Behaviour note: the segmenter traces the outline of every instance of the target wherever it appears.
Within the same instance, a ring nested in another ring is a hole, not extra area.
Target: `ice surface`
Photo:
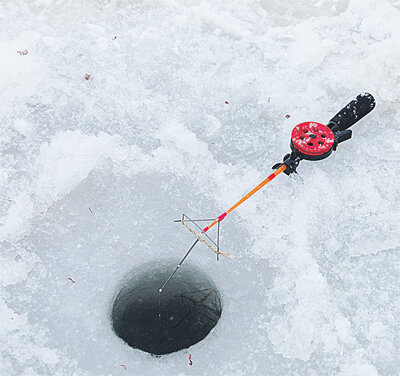
[[[147,2],[120,0],[83,2],[55,0],[0,2],[0,217],[0,301],[1,375],[330,375],[399,375],[400,311],[400,194],[399,187],[400,159],[398,46],[400,38],[400,4],[391,0],[207,1],[156,0]],[[224,314],[208,338],[187,350],[157,359],[127,346],[112,333],[108,315],[116,287],[128,271],[153,260],[181,257],[193,238],[182,226],[171,222],[184,212],[192,217],[217,216],[270,173],[270,167],[289,151],[289,136],[294,125],[304,121],[326,122],[346,103],[364,90],[374,94],[378,107],[354,129],[353,139],[341,145],[338,152],[322,162],[303,162],[296,177],[280,176],[223,222],[221,241],[233,260],[216,262],[209,250],[199,245],[189,261],[209,273],[222,295]]]

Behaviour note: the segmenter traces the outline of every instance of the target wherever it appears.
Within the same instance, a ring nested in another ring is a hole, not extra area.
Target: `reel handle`
[[[339,131],[343,131],[347,129],[353,125],[374,109],[375,105],[375,99],[371,94],[367,93],[362,93],[357,96],[355,100],[353,100],[349,103],[343,108],[331,119],[327,125],[334,133]]]

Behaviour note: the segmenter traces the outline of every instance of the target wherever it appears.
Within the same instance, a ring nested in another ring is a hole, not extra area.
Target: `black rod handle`
[[[357,96],[355,100],[353,100],[343,108],[331,119],[327,125],[334,132],[346,130],[357,122],[374,109],[375,105],[375,99],[371,94],[367,93],[362,93]]]

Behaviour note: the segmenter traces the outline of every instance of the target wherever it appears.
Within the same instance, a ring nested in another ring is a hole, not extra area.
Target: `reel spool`
[[[292,131],[290,146],[293,152],[297,152],[298,156],[302,159],[309,160],[321,160],[327,157],[332,153],[335,141],[335,135],[329,127],[320,123],[314,122],[306,122],[296,125]]]

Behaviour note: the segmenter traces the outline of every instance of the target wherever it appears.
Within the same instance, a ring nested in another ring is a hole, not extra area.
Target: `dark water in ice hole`
[[[160,287],[176,267],[176,263],[162,264],[152,264],[143,265],[136,270],[131,272],[119,288],[120,290],[113,304],[111,315],[112,325],[116,334],[130,346],[155,355],[167,354],[187,348],[205,338],[218,321],[221,315],[222,309],[220,295],[213,282],[202,272],[197,268],[189,264],[184,264],[170,281],[161,294],[158,291]]]

